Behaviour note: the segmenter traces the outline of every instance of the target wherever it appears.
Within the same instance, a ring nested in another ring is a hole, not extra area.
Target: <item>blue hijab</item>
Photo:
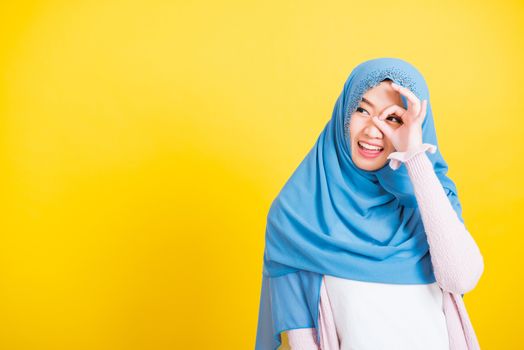
[[[405,165],[393,171],[388,162],[380,169],[369,171],[358,168],[352,160],[348,127],[350,118],[366,91],[387,78],[402,86],[409,88],[420,100],[427,99],[427,114],[422,124],[423,142],[437,146],[437,152],[427,154],[448,197],[461,222],[463,222],[462,211],[455,184],[446,175],[448,168],[439,150],[427,85],[422,75],[412,64],[397,58],[376,58],[364,62],[355,67],[348,77],[336,102],[332,115],[309,152],[296,169],[271,204],[267,217],[262,284],[256,342],[256,350],[277,349],[281,344],[281,332],[291,329],[317,327],[318,307],[321,281],[324,274],[355,280],[396,284],[426,284],[435,282],[427,240],[413,188]],[[403,108],[407,108],[407,99],[402,95]]]

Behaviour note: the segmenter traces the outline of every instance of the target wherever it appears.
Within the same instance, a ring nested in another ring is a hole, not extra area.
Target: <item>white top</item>
[[[449,342],[446,321],[443,309],[443,296],[442,291],[436,282],[429,284],[390,284],[358,281],[325,275],[325,286],[332,308],[333,316],[341,346],[341,350],[375,350],[379,349],[396,350],[449,350]]]

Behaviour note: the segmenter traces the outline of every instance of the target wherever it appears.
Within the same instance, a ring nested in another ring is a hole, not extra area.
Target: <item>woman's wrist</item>
[[[434,172],[433,165],[430,160],[426,152],[418,152],[404,162],[408,173],[412,179],[415,177],[420,178],[418,177],[423,177],[426,172]]]

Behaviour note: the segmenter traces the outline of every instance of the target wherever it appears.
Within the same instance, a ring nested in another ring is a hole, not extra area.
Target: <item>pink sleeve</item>
[[[316,328],[300,328],[298,329],[292,329],[287,331],[288,340],[291,350],[318,350],[319,348],[315,341],[316,337]]]
[[[425,150],[429,149],[433,154],[436,150],[436,146],[429,144],[422,144],[421,146],[408,152],[395,152],[389,155],[387,159],[394,159],[405,164],[412,183],[426,233],[435,277],[440,287],[444,290],[454,293],[463,294],[473,289],[482,275],[484,268],[483,258],[475,241],[464,225],[460,220],[452,206]]]

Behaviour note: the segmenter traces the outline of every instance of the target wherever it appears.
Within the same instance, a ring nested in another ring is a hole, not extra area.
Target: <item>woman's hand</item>
[[[406,97],[408,101],[408,111],[397,105],[393,105],[387,108],[378,117],[373,115],[372,119],[375,124],[390,140],[397,151],[402,152],[412,149],[422,144],[422,123],[425,117],[427,108],[427,100],[420,101],[413,92],[406,88],[392,82],[393,89]],[[400,117],[403,122],[400,127],[394,128],[383,120],[392,113],[394,113]]]

